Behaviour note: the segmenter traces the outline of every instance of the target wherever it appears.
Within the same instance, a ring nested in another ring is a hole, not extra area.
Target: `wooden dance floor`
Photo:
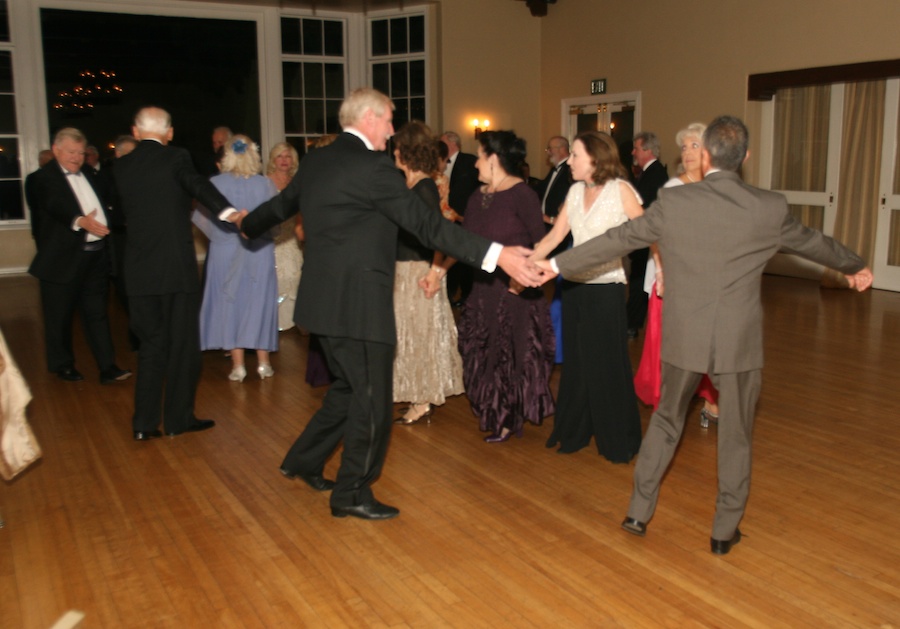
[[[196,407],[199,415],[219,422],[212,431],[144,442],[133,442],[130,425],[134,380],[102,387],[80,330],[76,327],[76,354],[85,382],[67,383],[46,372],[36,279],[28,277],[0,277],[0,325],[35,397],[27,413],[43,450],[43,459],[12,482],[0,485],[0,627],[45,629],[70,608],[86,612],[82,627],[289,627],[619,627],[900,628],[900,294],[881,291],[858,294],[820,289],[813,281],[764,277],[767,361],[755,435],[753,482],[741,543],[723,558],[710,554],[709,539],[716,489],[716,428],[700,429],[695,405],[645,539],[628,535],[618,527],[627,510],[633,465],[612,465],[591,449],[564,456],[544,447],[552,419],[505,444],[486,445],[463,395],[436,411],[431,425],[395,426],[384,474],[374,488],[377,498],[402,510],[399,518],[381,523],[331,517],[326,496],[278,473],[283,454],[319,405],[325,391],[304,384],[307,339],[295,330],[281,334],[281,349],[273,358],[276,377],[260,382],[253,369],[244,384],[228,382],[230,363],[221,352],[206,352]],[[133,369],[122,312],[112,306],[119,366]],[[332,478],[339,462],[336,456],[325,469]],[[636,362],[641,341],[632,344]]]

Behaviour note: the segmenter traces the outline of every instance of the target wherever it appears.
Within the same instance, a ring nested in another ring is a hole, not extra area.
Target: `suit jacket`
[[[639,218],[611,230],[555,258],[563,276],[657,242],[664,267],[665,289],[661,360],[680,368],[698,373],[734,373],[759,369],[763,366],[761,276],[768,260],[779,251],[794,253],[844,273],[855,273],[866,266],[862,258],[822,233],[804,226],[791,216],[784,196],[745,184],[735,172],[715,172],[699,183],[661,190],[658,200]]]
[[[116,160],[113,173],[117,193],[116,207],[122,211],[128,226],[128,240],[124,256],[124,271],[126,290],[129,295],[155,295],[199,291],[200,284],[191,224],[192,199],[196,199],[214,213],[218,213],[231,205],[207,178],[197,173],[186,150],[146,140],[140,142],[133,152]]]
[[[450,179],[448,199],[450,207],[460,215],[464,216],[469,198],[479,185],[478,172],[475,166],[477,159],[475,155],[459,152],[456,157]]]
[[[479,265],[491,244],[486,239],[469,234],[446,220],[406,186],[391,160],[381,153],[368,150],[360,138],[343,132],[331,145],[314,150],[304,158],[296,175],[282,193],[257,208],[244,219],[242,229],[250,238],[302,211],[305,236],[304,265],[295,308],[295,323],[317,334],[390,344],[396,344],[393,298],[393,288],[399,227],[416,236],[424,245],[443,251],[469,265]]]
[[[659,191],[669,179],[666,168],[657,160],[648,166],[646,170],[642,173],[635,186],[642,199],[643,207],[648,208],[656,199]]]
[[[28,271],[40,280],[56,283],[66,283],[74,279],[77,268],[76,261],[86,242],[88,233],[83,230],[72,230],[72,223],[79,217],[84,215],[77,198],[59,164],[54,160],[32,174],[33,193],[38,210],[39,228],[36,233],[37,253]],[[80,171],[92,187],[100,202],[99,211],[105,212],[104,192],[92,169],[85,167]]]
[[[553,217],[558,216],[561,207],[565,200],[569,190],[573,182],[570,167],[567,161],[559,166],[559,171],[551,186],[550,181],[553,175],[554,170],[553,168],[535,189],[539,197],[543,202],[545,191],[547,194],[546,201],[544,204],[545,215]],[[550,188],[548,193],[547,191],[548,185]]]
[[[37,198],[37,182],[36,177],[40,170],[40,169],[27,175],[24,181],[24,187],[25,199],[29,209],[30,221],[32,236],[36,244],[38,244],[40,228],[40,215]]]

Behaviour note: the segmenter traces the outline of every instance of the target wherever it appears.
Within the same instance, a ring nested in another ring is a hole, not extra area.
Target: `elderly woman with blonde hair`
[[[246,376],[244,349],[256,350],[258,361],[257,372],[261,380],[274,375],[268,353],[277,350],[277,289],[273,238],[270,233],[250,241],[242,238],[236,227],[230,223],[220,221],[201,205],[194,213],[193,222],[210,240],[206,266],[207,274],[200,316],[201,348],[230,350],[233,365],[228,379],[240,383]],[[238,207],[252,209],[275,195],[277,191],[272,181],[260,174],[261,162],[258,146],[245,135],[235,135],[226,144],[220,174],[210,179],[216,188]]]
[[[283,222],[277,230],[275,237],[275,264],[278,289],[278,330],[283,331],[294,327],[293,320],[297,290],[299,285],[303,260],[302,248],[300,243],[304,240],[301,215],[297,214],[296,218]],[[299,157],[295,148],[287,142],[279,142],[270,150],[265,174],[273,183],[278,191],[283,191],[296,173],[299,166]]]

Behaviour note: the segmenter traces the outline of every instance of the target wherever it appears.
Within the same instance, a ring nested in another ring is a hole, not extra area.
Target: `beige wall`
[[[758,117],[759,105],[746,100],[747,77],[752,74],[896,58],[900,57],[900,0],[789,0],[758,0],[739,2],[732,0],[696,0],[690,3],[649,0],[642,2],[598,2],[594,0],[565,0],[549,7],[548,16],[542,19],[541,83],[541,127],[543,137],[559,132],[560,99],[589,96],[590,79],[607,78],[609,93],[640,91],[642,95],[642,128],[656,132],[662,140],[662,161],[668,163],[671,174],[677,155],[674,134],[691,121],[705,121],[724,113],[746,117],[751,123]],[[752,127],[751,150],[759,144],[757,131]],[[744,174],[752,181],[756,179],[752,165]]]
[[[30,264],[35,252],[34,242],[31,236],[30,227],[23,226],[23,229],[11,229],[0,231],[0,275],[8,273],[20,273],[25,271]]]

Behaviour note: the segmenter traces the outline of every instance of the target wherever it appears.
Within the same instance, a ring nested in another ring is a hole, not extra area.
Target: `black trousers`
[[[201,357],[199,331],[199,313],[201,293],[194,292],[157,295],[130,295],[129,300],[131,328],[140,341],[135,389],[135,406],[133,418],[133,431],[148,431],[157,429],[161,417],[166,432],[182,432],[194,418],[194,401],[201,370]]]
[[[648,295],[643,289],[645,274],[650,252],[649,248],[637,249],[629,254],[631,265],[628,280],[628,299],[626,305],[629,329],[640,330],[644,325],[648,308]]]
[[[98,367],[102,371],[110,368],[116,360],[108,321],[108,278],[110,267],[108,251],[104,248],[98,251],[80,252],[76,260],[71,261],[77,267],[72,281],[62,283],[40,280],[40,289],[44,323],[47,367],[52,373],[67,368],[74,367],[75,361],[72,345],[72,330],[75,311],[79,312],[87,340]]]
[[[283,461],[282,468],[292,473],[321,474],[327,460],[343,440],[343,453],[334,488],[331,495],[331,506],[339,507],[370,503],[374,500],[370,485],[380,476],[389,442],[392,420],[392,375],[395,346],[353,339],[321,336],[320,340],[328,365],[335,379],[324,399],[322,407],[315,413],[302,433],[292,446]]]

